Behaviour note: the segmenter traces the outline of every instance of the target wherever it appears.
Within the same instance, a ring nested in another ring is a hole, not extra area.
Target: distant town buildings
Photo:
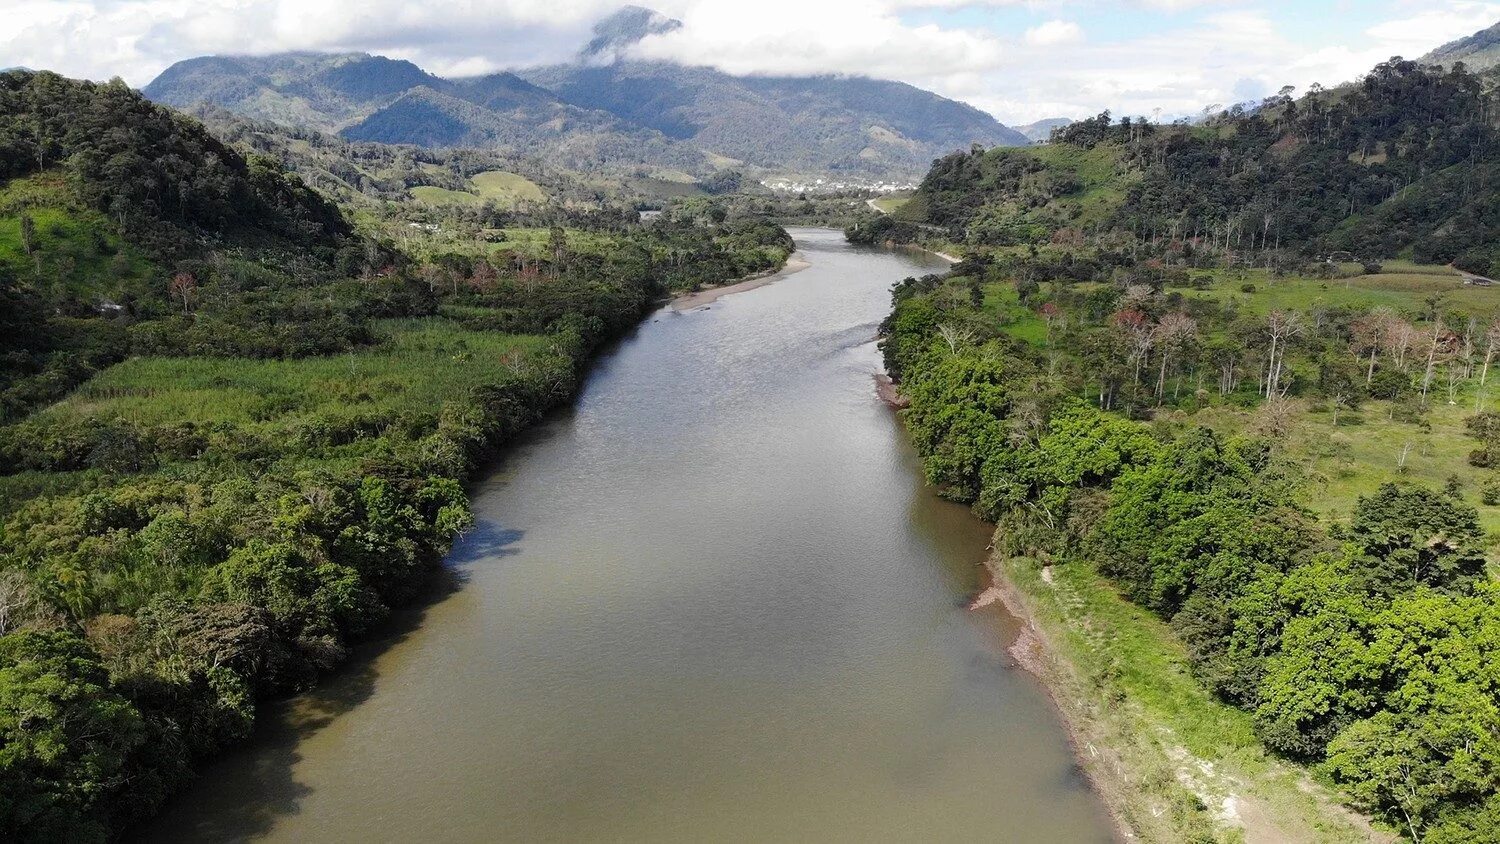
[[[780,193],[834,194],[838,193],[859,192],[890,193],[913,190],[917,187],[916,183],[906,182],[870,181],[854,179],[847,180],[818,178],[808,181],[788,177],[763,180],[761,184],[768,189]]]

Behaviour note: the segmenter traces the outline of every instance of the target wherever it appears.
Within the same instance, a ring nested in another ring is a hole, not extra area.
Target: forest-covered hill
[[[879,227],[908,226],[900,237],[934,236],[980,248],[1073,244],[1138,254],[1207,249],[1232,260],[1287,261],[1339,252],[1370,258],[1407,257],[1426,262],[1451,263],[1484,275],[1500,257],[1500,190],[1500,131],[1492,80],[1457,69],[1442,69],[1395,59],[1377,67],[1356,84],[1294,100],[1284,94],[1267,100],[1252,112],[1235,109],[1201,125],[1158,125],[1103,115],[1062,128],[1050,146],[957,153],[936,163],[909,204]]]
[[[1235,817],[1214,794],[1242,795],[1272,828],[1314,829],[1319,808],[1295,815],[1318,789],[1287,772],[1287,762],[1305,764],[1352,806],[1410,840],[1454,844],[1500,837],[1500,624],[1496,585],[1500,547],[1500,417],[1494,410],[1492,368],[1500,352],[1500,293],[1452,268],[1493,274],[1500,258],[1500,116],[1490,78],[1394,59],[1352,85],[1294,100],[1285,94],[1197,125],[1160,126],[1102,116],[1063,127],[1046,146],[956,154],[938,161],[911,200],[894,213],[850,227],[853,241],[914,241],[963,255],[951,273],[899,284],[882,349],[909,407],[903,414],[933,484],[996,524],[996,559],[1047,618],[1086,700],[1070,709],[1087,735],[1109,735],[1114,761],[1129,755],[1121,811],[1162,841],[1234,836]]]
[[[6,399],[0,425],[0,839],[22,842],[103,841],[152,811],[211,754],[250,734],[260,700],[309,687],[397,606],[429,587],[450,539],[470,521],[462,481],[496,447],[570,397],[594,348],[630,328],[660,295],[773,269],[791,252],[790,239],[780,227],[701,209],[641,225],[632,210],[515,209],[494,202],[424,208],[417,224],[361,206],[358,232],[339,207],[266,158],[247,158],[194,120],[150,102],[121,84],[94,85],[45,73],[11,72],[0,76],[0,394]],[[499,190],[515,180],[483,179],[475,172],[476,189]]]

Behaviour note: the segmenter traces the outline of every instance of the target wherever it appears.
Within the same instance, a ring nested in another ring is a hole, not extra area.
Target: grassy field
[[[544,202],[547,197],[543,189],[530,180],[518,174],[498,170],[482,172],[475,175],[471,178],[475,191],[481,199],[488,200],[504,205],[514,205],[521,202]]]
[[[482,198],[473,193],[458,191],[432,186],[419,186],[409,188],[409,192],[416,201],[432,205],[478,205],[483,202]]]
[[[370,348],[342,355],[285,360],[186,358],[134,358],[97,375],[65,400],[35,416],[43,424],[87,417],[126,420],[147,425],[177,422],[251,424],[283,422],[316,415],[395,411],[404,408],[440,408],[443,402],[474,386],[493,381],[507,369],[540,359],[550,339],[467,330],[441,318],[386,320],[378,324],[379,342]]]
[[[1285,437],[1277,441],[1278,453],[1302,471],[1304,503],[1328,519],[1347,522],[1360,496],[1372,494],[1385,482],[1402,479],[1440,489],[1452,478],[1457,478],[1465,501],[1478,508],[1481,524],[1489,536],[1491,555],[1500,552],[1500,506],[1483,505],[1480,496],[1483,487],[1500,482],[1500,470],[1470,466],[1466,456],[1481,445],[1465,429],[1465,420],[1475,413],[1475,391],[1460,391],[1455,404],[1448,404],[1445,395],[1434,396],[1428,411],[1415,421],[1401,421],[1388,401],[1368,401],[1356,410],[1340,410],[1336,427],[1332,406],[1316,400],[1295,400],[1292,405],[1293,418]],[[1185,417],[1184,421],[1230,432],[1263,430],[1263,411],[1229,407],[1211,407]],[[1496,403],[1492,397],[1486,404],[1493,410]]]
[[[888,214],[896,212],[909,201],[911,197],[909,193],[894,193],[878,197],[872,200],[873,205],[883,212]]]
[[[1412,265],[1398,267],[1388,264],[1381,273],[1326,280],[1301,277],[1276,278],[1264,270],[1213,270],[1214,284],[1209,290],[1183,290],[1183,296],[1238,303],[1241,308],[1253,313],[1265,313],[1277,309],[1311,310],[1318,307],[1348,307],[1364,310],[1384,306],[1407,312],[1426,311],[1430,297],[1439,297],[1439,310],[1490,320],[1500,314],[1500,288],[1465,286],[1460,277],[1443,267]],[[1248,284],[1253,290],[1242,289]]]
[[[141,253],[123,242],[99,213],[76,207],[60,177],[48,175],[14,180],[0,187],[0,264],[8,265],[20,278],[34,278],[42,288],[58,285],[69,294],[82,298],[119,298],[128,293],[145,291],[151,284],[165,284],[165,278]],[[28,254],[23,240],[21,216],[28,216],[33,222],[33,252]]]
[[[495,170],[476,174],[470,181],[470,191],[460,191],[432,186],[419,186],[410,188],[409,192],[416,201],[432,205],[460,205],[477,206],[489,201],[504,207],[513,207],[522,202],[542,202],[546,200],[546,194],[538,185],[522,176],[511,172]]]

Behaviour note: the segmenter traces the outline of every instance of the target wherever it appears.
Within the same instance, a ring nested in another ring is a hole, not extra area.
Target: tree
[[[1291,339],[1301,335],[1305,330],[1305,325],[1300,314],[1294,311],[1274,310],[1267,316],[1267,333],[1269,340],[1269,347],[1264,394],[1269,397],[1286,395],[1281,385],[1286,351]]]
[[[144,742],[144,725],[137,709],[110,687],[108,677],[96,654],[75,634],[63,632],[23,632],[0,637],[0,834],[10,840],[102,840],[108,825],[108,811],[113,793],[125,784],[123,778],[129,754]]]
[[[173,298],[181,301],[184,315],[190,314],[196,295],[198,284],[196,277],[190,272],[182,271],[173,275],[169,282],[169,293]]]
[[[1192,342],[1197,337],[1197,322],[1182,312],[1172,312],[1163,316],[1154,329],[1154,341],[1160,352],[1160,365],[1156,393],[1159,405],[1163,398],[1169,360],[1173,352]]]
[[[1484,577],[1483,534],[1476,509],[1425,487],[1386,483],[1372,496],[1359,498],[1351,528],[1351,537],[1366,555],[1364,577],[1376,590],[1391,593],[1424,585],[1446,592],[1461,593]]]

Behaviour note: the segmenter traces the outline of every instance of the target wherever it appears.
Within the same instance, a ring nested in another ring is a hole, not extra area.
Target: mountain
[[[1488,28],[1444,45],[1422,57],[1420,61],[1425,64],[1438,64],[1449,68],[1455,63],[1462,62],[1470,71],[1479,72],[1500,66],[1500,22]]]
[[[1016,131],[1025,136],[1033,142],[1045,142],[1049,140],[1053,130],[1065,127],[1073,122],[1070,118],[1060,117],[1042,119],[1026,125],[1013,127]]]
[[[904,83],[845,76],[739,77],[710,68],[627,59],[630,48],[644,37],[674,32],[682,24],[646,8],[628,7],[602,20],[573,62],[542,69],[445,80],[406,61],[366,54],[289,53],[266,56],[208,56],[177,62],[143,89],[149,99],[183,109],[211,104],[247,118],[340,134],[349,139],[436,147],[493,145],[536,154],[566,166],[585,168],[614,165],[650,166],[704,175],[720,168],[743,166],[786,172],[916,176],[938,156],[974,145],[1025,145],[1029,140],[978,109]]]
[[[454,80],[433,76],[410,62],[361,53],[336,54],[290,53],[267,56],[207,56],[174,63],[142,91],[152,100],[186,110],[210,105],[246,118],[342,135],[350,140],[435,147],[499,147],[541,155],[566,166],[589,168],[605,160],[612,164],[666,166],[701,174],[711,169],[700,151],[605,112],[579,108],[509,72]]]
[[[665,34],[681,28],[683,23],[652,10],[636,6],[627,6],[600,22],[594,28],[594,36],[580,52],[580,59],[588,63],[608,63],[620,58],[620,52],[650,35]]]
[[[573,63],[522,71],[524,77],[576,106],[607,111],[723,157],[768,169],[871,174],[922,172],[934,157],[974,145],[1026,145],[1030,140],[976,108],[900,82],[853,76],[737,76],[711,68],[626,58],[629,46],[647,34],[669,32],[681,24],[634,6],[605,19],[595,28],[595,37]]]

